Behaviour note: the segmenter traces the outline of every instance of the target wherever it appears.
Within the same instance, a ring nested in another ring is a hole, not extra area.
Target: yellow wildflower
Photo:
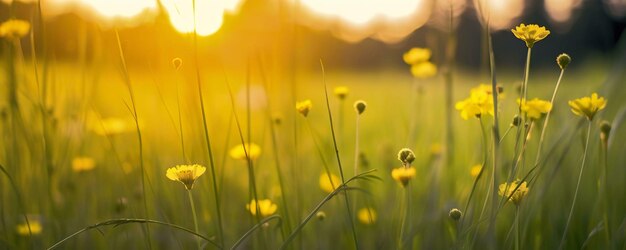
[[[177,165],[171,168],[167,168],[166,177],[174,181],[178,181],[184,184],[187,190],[191,190],[196,179],[200,176],[206,171],[206,167],[196,164],[192,165]]]
[[[519,179],[515,181],[514,180],[511,184],[505,183],[499,185],[499,195],[505,197],[510,197],[508,201],[512,201],[515,205],[519,205],[521,201],[527,194],[529,190],[529,189],[526,182],[521,182],[523,183],[519,184]]]
[[[472,166],[472,168],[470,170],[470,175],[475,178],[479,175],[482,169],[482,165],[480,164],[479,164]]]
[[[0,37],[5,37],[9,39],[17,39],[23,37],[28,34],[28,33],[30,29],[30,23],[26,21],[22,20],[14,19],[10,19],[0,24]]]
[[[412,167],[406,167],[402,167],[396,168],[392,170],[391,174],[392,178],[398,182],[404,187],[406,186],[411,179],[415,177],[416,173],[416,169]]]
[[[334,191],[341,183],[341,182],[340,178],[335,175],[331,173],[330,176],[326,173],[322,173],[319,179],[319,185],[322,190],[327,193],[330,193]]]
[[[437,67],[434,63],[427,61],[426,62],[422,62],[415,64],[414,63],[411,67],[411,72],[414,77],[423,79],[424,78],[429,78],[435,76],[437,73]]]
[[[277,210],[277,205],[273,203],[270,199],[263,199],[258,202],[258,209],[262,217],[266,217],[271,215],[275,213]],[[257,203],[254,199],[249,202],[251,203],[246,204],[246,209],[250,211],[250,212],[254,217],[257,213]]]
[[[339,86],[334,89],[334,95],[338,97],[338,98],[342,100],[346,98],[349,92],[349,91],[348,87],[344,86]]]
[[[511,30],[514,35],[519,39],[525,42],[528,48],[532,48],[535,42],[539,41],[547,37],[551,32],[543,26],[539,26],[536,24],[532,24],[526,25],[522,23],[514,29]]]
[[[308,113],[312,107],[312,103],[310,99],[307,99],[307,100],[296,102],[296,110],[305,117],[307,117]]]
[[[245,144],[241,144],[234,147],[229,151],[229,155],[234,159],[239,160],[247,160],[246,153],[252,161],[259,157],[261,153],[261,149],[257,144],[253,143],[245,143]]]
[[[376,211],[372,208],[368,207],[366,208],[362,208],[358,210],[357,215],[358,220],[363,224],[367,225],[372,224],[376,222],[377,216]]]
[[[461,111],[461,116],[465,121],[472,117],[476,117],[480,118],[484,114],[493,115],[494,109],[493,96],[489,93],[482,91],[472,90],[469,97],[462,101],[457,102],[455,106],[457,110]]]
[[[42,231],[42,227],[41,223],[37,220],[29,220],[29,223],[22,223],[17,225],[16,228],[17,233],[22,236],[35,235],[39,235]],[[29,227],[30,225],[30,229],[29,231]]]
[[[404,62],[410,65],[412,65],[428,61],[430,58],[432,53],[430,49],[426,48],[417,48],[417,47],[411,49],[407,52],[403,54],[403,58]]]
[[[72,167],[73,171],[78,172],[83,172],[92,170],[95,166],[95,162],[93,158],[87,157],[77,157],[72,160]]]
[[[541,118],[542,114],[546,114],[547,113],[552,109],[552,105],[549,101],[541,100],[537,98],[527,101],[525,100],[520,103],[520,99],[518,97],[517,101],[518,105],[521,105],[521,110],[523,114],[525,114],[528,119],[537,119]]]
[[[571,111],[575,114],[579,116],[583,116],[587,117],[587,119],[591,121],[594,117],[597,111],[604,109],[606,105],[606,101],[603,97],[599,97],[597,93],[592,93],[591,97],[584,97],[569,101],[568,103],[571,108]]]

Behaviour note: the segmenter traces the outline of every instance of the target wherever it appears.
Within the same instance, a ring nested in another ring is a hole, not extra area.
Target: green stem
[[[546,115],[546,117],[543,124],[542,131],[540,137],[535,162],[536,166],[539,162],[545,134],[547,126],[548,123],[550,118],[552,109],[550,109]],[[550,104],[553,105],[555,98],[561,82],[563,76],[566,69],[562,69],[561,71],[558,79],[551,99]]]
[[[406,187],[402,188],[404,189],[405,196],[404,196],[402,201],[403,215],[401,220],[399,237],[398,238],[398,249],[404,249],[404,230],[406,222],[409,216],[410,211],[409,206],[410,208],[410,182]]]
[[[515,224],[516,236],[515,245],[515,249],[517,250],[521,249],[520,246],[520,230],[519,226],[520,214],[520,205],[516,205],[516,211]]]
[[[567,234],[573,213],[576,204],[578,193],[583,172],[585,165],[588,148],[589,141],[592,124],[592,123],[589,119],[588,123],[588,127],[586,136],[586,140],[584,148],[584,151],[582,159],[581,168],[579,174],[573,200],[567,220],[561,241],[558,249],[563,249]]]
[[[604,185],[604,211],[603,216],[605,232],[605,238],[607,247],[609,247],[611,237],[610,232],[611,229],[610,224],[608,217],[609,211],[610,213],[609,200],[610,196],[609,192],[608,177],[609,173],[608,170],[608,145],[605,140],[602,144],[603,149],[604,171],[603,179]]]
[[[191,192],[191,190],[187,190],[188,196],[189,199],[192,212],[195,233],[200,234],[197,220],[197,216],[194,201],[193,196]],[[200,239],[197,239],[197,245],[198,249],[201,249]]]

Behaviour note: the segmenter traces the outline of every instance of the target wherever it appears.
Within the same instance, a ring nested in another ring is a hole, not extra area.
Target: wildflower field
[[[550,24],[521,16],[496,30],[485,13],[490,1],[474,1],[472,10],[476,33],[460,31],[453,1],[426,1],[444,10],[431,12],[429,20],[439,20],[443,25],[430,21],[401,35],[418,39],[384,41],[387,25],[357,41],[327,45],[335,32],[311,31],[298,22],[297,7],[310,1],[263,2],[248,0],[238,15],[255,13],[245,26],[234,18],[206,34],[199,27],[197,15],[208,16],[195,1],[179,5],[189,7],[190,29],[177,27],[167,1],[160,1],[155,21],[130,26],[119,16],[106,25],[79,16],[47,17],[48,4],[11,2],[0,7],[1,69],[0,78],[0,249],[583,249],[626,249],[626,89],[626,39],[621,31],[607,52],[576,58],[582,49],[560,50],[580,41],[566,38],[567,30],[557,34]],[[471,63],[463,63],[463,43],[475,43],[481,50]],[[371,45],[390,54],[360,47],[358,43]]]

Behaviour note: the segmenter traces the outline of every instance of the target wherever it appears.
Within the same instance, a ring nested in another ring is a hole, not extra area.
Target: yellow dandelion
[[[543,26],[539,26],[535,24],[524,25],[523,23],[511,30],[514,35],[519,39],[525,42],[528,48],[532,48],[535,42],[542,40],[547,37],[551,32]]]
[[[508,201],[512,201],[515,205],[519,205],[521,201],[527,194],[529,190],[529,189],[526,182],[521,182],[523,183],[519,184],[519,179],[509,184],[507,183],[500,184],[498,194],[506,198],[506,197],[510,197]]]
[[[494,104],[492,95],[484,91],[471,91],[470,95],[467,99],[460,101],[455,104],[455,108],[461,112],[460,115],[465,120],[471,119],[469,118],[474,117],[480,118],[484,115],[493,115],[494,111]]]
[[[470,175],[474,178],[476,178],[480,173],[482,169],[482,165],[481,164],[477,164],[477,165],[472,166],[470,170]]]
[[[95,166],[95,162],[93,158],[87,157],[77,157],[72,160],[72,170],[76,172],[84,172],[92,170]]]
[[[266,217],[271,215],[275,213],[277,210],[277,205],[273,203],[270,199],[263,199],[258,202],[258,209],[262,217]],[[257,203],[254,199],[249,202],[251,203],[246,204],[246,208],[254,217],[257,213]]]
[[[37,220],[29,220],[29,223],[22,223],[17,225],[16,228],[17,234],[23,236],[27,236],[31,234],[34,235],[39,235],[42,231],[42,227],[41,223]],[[29,231],[29,227],[30,225],[30,229]]]
[[[411,49],[405,53],[403,54],[403,58],[404,62],[410,65],[412,65],[428,61],[430,58],[432,53],[430,49],[426,48],[417,48],[417,47]]]
[[[309,112],[312,107],[312,103],[310,99],[307,99],[307,100],[296,102],[296,110],[306,118]]]
[[[606,101],[603,97],[599,97],[597,93],[592,93],[591,97],[584,97],[572,100],[568,102],[569,106],[571,107],[571,111],[575,114],[579,116],[583,116],[587,117],[587,119],[591,121],[594,117],[596,113],[600,110],[604,109],[606,106]]]
[[[342,100],[346,98],[349,93],[349,88],[345,86],[340,86],[335,88],[334,89],[334,95],[340,99]]]
[[[527,101],[525,100],[520,103],[520,99],[518,97],[517,101],[518,105],[521,105],[521,110],[523,114],[525,114],[528,119],[540,119],[542,115],[547,113],[552,109],[552,105],[549,101],[541,100],[537,98],[532,99]]]
[[[332,173],[329,175],[326,173],[322,173],[320,176],[319,181],[319,185],[322,190],[327,193],[330,193],[334,191],[341,183],[341,179]]]
[[[357,217],[360,223],[367,225],[372,224],[376,222],[377,216],[376,212],[373,208],[367,207],[368,208],[363,208],[359,209],[357,213]]]
[[[392,170],[391,174],[392,178],[402,185],[404,187],[406,186],[411,179],[415,177],[416,173],[416,169],[412,167],[406,167],[402,167],[396,168]]]
[[[245,144],[241,144],[234,147],[229,151],[229,155],[234,159],[239,160],[246,160],[246,152],[247,154],[251,160],[255,160],[256,159],[260,156],[261,152],[261,147],[254,143],[245,143]],[[245,149],[244,146],[245,145]]]
[[[434,63],[426,61],[427,62],[416,63],[418,64],[413,64],[411,67],[411,72],[414,77],[422,79],[427,78],[434,77],[437,73],[437,67]]]
[[[166,177],[174,181],[178,181],[184,184],[187,190],[192,190],[195,180],[202,175],[206,171],[206,167],[196,164],[192,165],[177,165],[171,168],[167,168]]]
[[[4,37],[8,39],[17,39],[23,37],[28,34],[28,33],[30,29],[30,23],[26,21],[22,20],[14,19],[10,19],[0,24],[0,37]]]

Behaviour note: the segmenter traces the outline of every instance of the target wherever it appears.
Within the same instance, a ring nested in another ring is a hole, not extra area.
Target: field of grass
[[[155,69],[128,64],[123,59],[97,65],[27,58],[14,53],[17,41],[5,42],[2,78],[8,87],[0,89],[2,103],[0,161],[0,249],[40,249],[54,246],[60,249],[176,249],[208,248],[273,249],[408,249],[491,248],[552,249],[561,248],[626,249],[626,169],[624,116],[626,92],[620,86],[626,82],[619,62],[624,55],[623,48],[614,59],[597,62],[572,61],[572,67],[565,71],[542,142],[540,137],[546,114],[535,120],[527,118],[528,131],[510,125],[519,110],[517,100],[525,69],[506,69],[498,74],[498,84],[504,88],[497,111],[501,141],[493,138],[494,117],[485,113],[479,118],[462,119],[453,104],[466,98],[479,83],[491,84],[489,74],[458,69],[453,73],[452,106],[447,106],[444,73],[428,79],[414,79],[409,70],[385,69],[363,72],[327,67],[323,70],[290,72],[264,60],[249,60],[248,65],[219,69],[198,67],[193,58],[182,58],[182,64],[168,60],[154,61]],[[552,68],[531,69],[527,97],[550,100],[560,71],[556,62]],[[590,95],[596,91],[609,101],[590,121],[571,112],[567,101]],[[199,164],[207,168],[190,189],[166,176],[168,168],[186,164]],[[497,185],[517,179],[527,182],[528,192],[515,202],[498,195]],[[415,168],[416,173],[405,186],[391,176],[391,171],[402,166]],[[397,157],[402,148],[413,150],[415,161],[402,163]],[[312,105],[306,116],[296,110],[296,103],[310,98]],[[245,206],[252,200],[270,199],[277,210],[260,205]],[[244,142],[258,145],[260,152],[233,149]],[[366,109],[360,116],[352,105],[358,100],[366,101]],[[349,89],[346,98],[339,98],[333,91],[342,85]],[[613,128],[601,139],[601,123],[605,119]],[[319,182],[328,182],[327,172],[337,176],[328,191]],[[455,207],[463,214],[455,220],[449,213]],[[481,174],[471,171],[477,164]],[[449,125],[453,136],[445,135]]]

